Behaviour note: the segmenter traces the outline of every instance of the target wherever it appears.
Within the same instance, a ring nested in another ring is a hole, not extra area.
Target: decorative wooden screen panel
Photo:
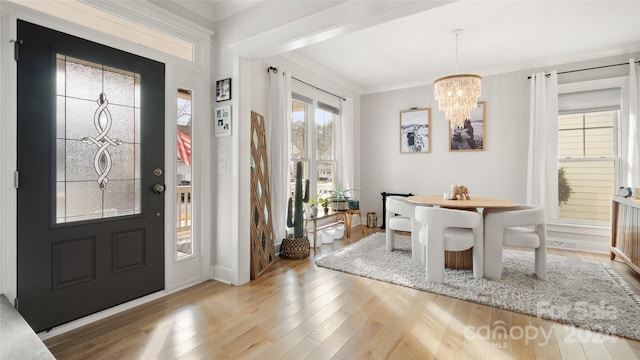
[[[255,279],[275,261],[275,251],[273,237],[273,230],[271,216],[271,207],[269,185],[269,178],[266,143],[264,116],[252,111],[251,116],[251,227],[250,235],[251,237],[251,279]]]

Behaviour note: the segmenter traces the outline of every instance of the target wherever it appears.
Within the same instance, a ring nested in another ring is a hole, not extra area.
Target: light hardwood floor
[[[57,359],[278,359],[430,359],[507,359],[512,358],[561,359],[640,359],[640,342],[616,337],[607,337],[550,321],[317,267],[313,255],[303,260],[279,260],[257,279],[240,288],[210,281],[44,341]],[[331,244],[324,244],[315,256],[322,256],[362,238],[360,230],[354,228],[351,240],[338,240]],[[636,292],[640,294],[640,278],[623,264],[611,262]],[[563,255],[593,258],[609,262],[608,255],[552,251]],[[504,330],[493,337],[480,331],[500,321],[504,322]],[[523,336],[517,329],[529,329],[531,337]],[[378,229],[367,229],[367,235]]]

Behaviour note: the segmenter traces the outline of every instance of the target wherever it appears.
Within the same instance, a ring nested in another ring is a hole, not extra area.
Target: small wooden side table
[[[322,213],[324,212],[319,212],[316,217],[308,217],[304,219],[305,225],[305,229],[307,229],[308,223],[310,220],[313,224],[312,232],[314,239],[313,247],[314,251],[317,249],[317,232],[320,230],[331,227],[341,224],[346,224],[347,220],[347,211],[337,211],[331,210],[326,214]],[[329,218],[333,218],[332,222],[318,226],[317,225],[318,220],[328,219]]]
[[[363,236],[365,233],[365,231],[362,218],[361,211],[360,209],[356,210],[349,209],[346,213],[346,232],[347,238],[350,238],[350,234],[352,225],[352,219],[353,215],[358,215],[360,220],[360,225]]]

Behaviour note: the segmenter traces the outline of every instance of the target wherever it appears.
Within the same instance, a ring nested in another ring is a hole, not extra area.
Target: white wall
[[[543,70],[531,70],[483,77],[481,101],[486,101],[486,127],[485,150],[477,152],[448,152],[449,135],[443,112],[439,111],[433,95],[432,85],[366,95],[362,95],[361,174],[363,195],[361,201],[362,212],[375,211],[380,222],[382,218],[382,207],[381,192],[425,194],[441,194],[449,190],[451,182],[467,185],[471,195],[505,198],[518,202],[526,202],[526,186],[529,108],[529,74]],[[431,153],[423,154],[400,154],[399,145],[400,137],[399,112],[413,107],[431,107],[432,120]],[[606,252],[609,239],[606,231],[563,230],[550,233],[553,238],[577,243],[577,249]],[[559,76],[559,83],[565,83],[628,75],[628,65],[599,70],[578,72]],[[622,56],[548,67],[544,71],[554,70],[565,71],[627,62],[630,57],[638,58],[638,53]]]
[[[525,201],[526,150],[528,127],[528,98],[529,84],[526,73],[520,72],[483,78],[481,102],[486,100],[485,151],[449,152],[449,132],[448,125],[434,98],[432,85],[367,95],[362,96],[362,148],[361,152],[363,197],[360,205],[367,211],[376,211],[380,220],[382,213],[381,192],[425,194],[440,194],[449,190],[451,183],[466,184],[472,195],[508,198],[517,201]],[[412,107],[431,108],[432,125],[431,134],[431,153],[400,154],[400,112]]]

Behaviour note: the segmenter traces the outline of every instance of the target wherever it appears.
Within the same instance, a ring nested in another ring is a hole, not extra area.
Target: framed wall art
[[[216,102],[220,102],[230,100],[231,98],[231,78],[216,81]]]
[[[430,108],[411,108],[413,109],[405,110],[400,112],[400,153],[429,153],[431,150],[431,112]]]
[[[486,102],[478,102],[478,107],[471,112],[471,118],[464,121],[464,127],[462,128],[449,129],[449,151],[484,151],[486,148]]]
[[[217,137],[224,136],[231,136],[231,106],[223,106],[215,108],[214,112],[215,122],[215,134]]]

